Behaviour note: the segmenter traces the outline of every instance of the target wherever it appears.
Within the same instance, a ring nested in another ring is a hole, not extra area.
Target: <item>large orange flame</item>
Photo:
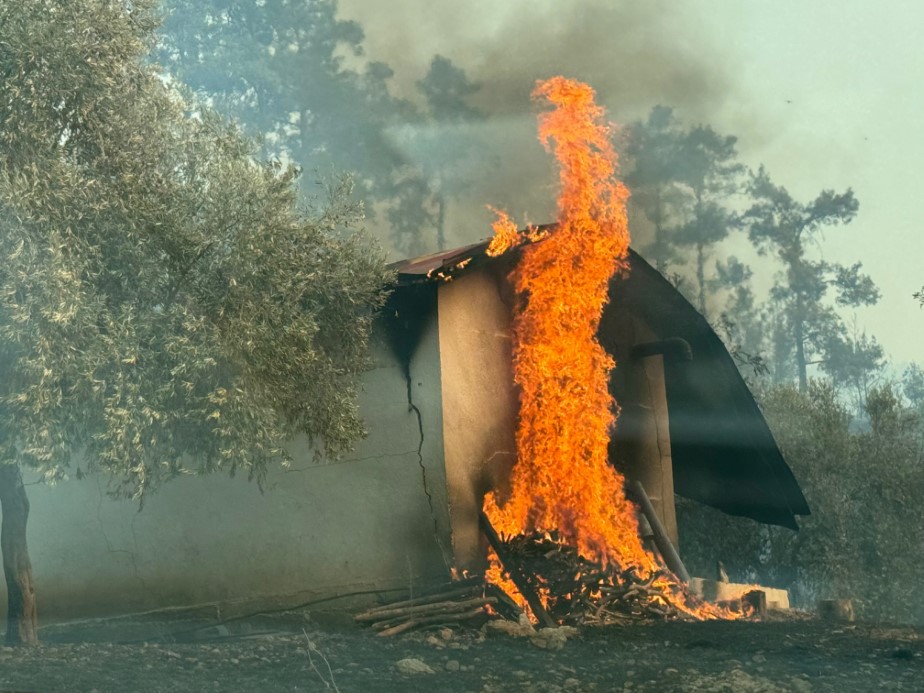
[[[489,255],[528,242],[511,276],[519,301],[513,322],[514,378],[520,388],[517,457],[508,490],[487,495],[484,510],[499,533],[510,535],[551,531],[589,560],[647,577],[660,570],[659,562],[641,545],[635,508],[625,497],[623,476],[608,463],[608,443],[619,410],[608,390],[609,373],[616,364],[599,343],[596,334],[613,275],[624,268],[630,240],[625,206],[630,193],[617,178],[618,163],[602,108],[595,104],[593,88],[559,76],[538,83],[532,96],[555,107],[539,117],[539,140],[556,156],[560,167],[559,225],[550,234],[531,228],[521,234],[508,216],[499,211]],[[671,576],[661,575],[652,578],[662,601],[695,618],[737,617],[729,611],[693,600],[684,586]],[[515,592],[495,558],[487,577]]]
[[[608,464],[607,449],[617,410],[608,390],[608,376],[615,363],[595,338],[612,275],[624,266],[629,237],[625,206],[629,192],[616,178],[618,164],[602,109],[595,104],[593,88],[559,76],[537,84],[532,98],[548,101],[555,109],[539,116],[539,138],[560,164],[559,224],[543,242],[526,247],[511,277],[520,301],[514,320],[514,373],[521,390],[517,446],[518,461],[513,470],[509,497],[487,497],[485,511],[499,532],[507,534],[555,529],[585,556],[606,564],[614,562],[623,568],[634,566],[646,573],[658,566],[641,545],[634,508],[623,492],[623,478]],[[498,216],[491,252],[497,253],[515,244],[515,225],[504,215]]]

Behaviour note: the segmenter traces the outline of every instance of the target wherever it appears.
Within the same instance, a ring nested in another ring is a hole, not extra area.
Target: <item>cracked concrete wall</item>
[[[411,362],[411,395],[420,416],[408,406],[408,385],[400,364],[380,335],[375,342],[375,368],[365,375],[361,405],[370,433],[350,456],[316,464],[304,440],[292,444],[295,461],[291,470],[271,473],[264,493],[244,479],[215,475],[205,478],[180,478],[168,484],[149,499],[141,513],[131,501],[114,501],[105,496],[105,483],[93,478],[28,488],[32,508],[28,535],[38,593],[39,614],[44,618],[103,615],[212,602],[230,602],[286,596],[307,599],[362,590],[400,588],[445,576],[451,550],[444,459],[438,328],[435,318],[428,324]],[[0,586],[0,610],[6,606],[5,594]]]
[[[511,328],[512,312],[505,294],[510,291],[501,270],[486,267],[467,272],[460,280],[443,284],[439,290],[440,352],[443,376],[443,429],[454,554],[459,567],[471,570],[483,569],[486,552],[478,525],[478,517],[486,491],[506,483],[516,456],[515,434],[518,406],[513,380]]]

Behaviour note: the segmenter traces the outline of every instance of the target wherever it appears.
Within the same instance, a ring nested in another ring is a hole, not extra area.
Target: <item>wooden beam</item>
[[[557,627],[558,623],[551,617],[542,604],[536,592],[532,590],[520,569],[507,559],[503,543],[486,514],[482,511],[479,516],[479,521],[481,529],[498,558],[518,590],[524,598],[540,624],[546,627]]]
[[[637,481],[631,481],[626,485],[631,499],[638,503],[652,530],[655,544],[662,556],[668,568],[683,582],[689,584],[691,577],[671,541],[641,482]]]

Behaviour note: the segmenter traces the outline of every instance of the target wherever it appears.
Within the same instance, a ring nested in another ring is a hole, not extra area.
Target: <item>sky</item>
[[[764,163],[774,180],[804,202],[826,188],[853,188],[860,203],[859,215],[849,226],[830,229],[816,252],[830,261],[861,262],[883,292],[879,305],[844,314],[881,341],[897,369],[909,361],[924,362],[924,312],[911,297],[924,283],[923,197],[919,192],[924,146],[921,130],[924,107],[924,51],[920,50],[919,28],[924,25],[924,3],[907,0],[773,0],[638,0],[630,3],[607,0],[462,0],[438,4],[425,0],[340,0],[341,17],[358,21],[366,31],[365,59],[387,61],[394,69],[393,91],[410,97],[435,53],[449,57],[480,85],[477,105],[491,116],[480,137],[486,157],[476,156],[464,165],[484,168],[450,213],[451,238],[462,243],[488,235],[486,203],[504,207],[521,221],[544,222],[553,213],[549,162],[535,139],[535,109],[527,97],[536,79],[559,74],[589,82],[616,123],[640,119],[656,104],[669,105],[686,124],[707,123],[723,134],[737,135],[741,159],[752,168]],[[758,283],[770,281],[769,261],[750,255],[743,237],[721,251],[742,256],[754,265]]]

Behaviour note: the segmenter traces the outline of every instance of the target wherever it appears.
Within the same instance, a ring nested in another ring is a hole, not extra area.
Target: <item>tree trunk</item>
[[[0,464],[0,505],[2,509],[2,527],[0,531],[0,546],[8,596],[6,645],[34,645],[38,644],[36,599],[32,578],[32,570],[27,547],[26,532],[29,510],[29,503],[22,480],[21,472],[18,464]]]
[[[796,359],[799,381],[799,391],[803,393],[807,391],[807,365],[806,360],[803,327],[803,320],[798,314],[795,319],[794,329],[795,335]]]
[[[654,214],[652,221],[654,225],[654,244],[657,249],[657,254],[655,258],[655,264],[656,268],[661,274],[666,276],[668,267],[667,259],[664,255],[664,241],[662,206],[662,194],[661,186],[656,186]]]
[[[446,202],[444,194],[440,193],[438,200],[437,242],[438,251],[444,251],[446,243],[445,236],[445,224]]]
[[[703,317],[707,317],[705,286],[705,258],[704,245],[701,243],[697,243],[696,274],[698,289],[698,294],[699,310]]]

